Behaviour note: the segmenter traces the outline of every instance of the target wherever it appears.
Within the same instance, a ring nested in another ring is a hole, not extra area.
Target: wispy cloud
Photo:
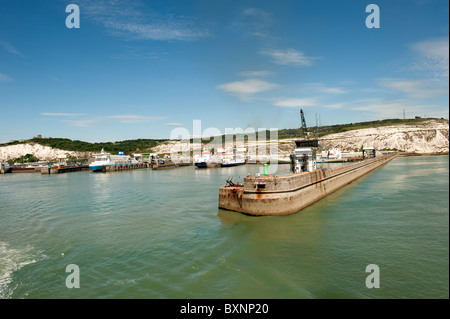
[[[18,50],[10,43],[9,42],[4,40],[0,40],[0,46],[5,50],[10,53],[21,57],[25,57],[25,55],[23,54]]]
[[[210,36],[210,33],[205,26],[198,26],[196,18],[185,16],[165,15],[158,13],[150,7],[149,2],[136,1],[134,2],[113,0],[111,1],[99,0],[94,2],[92,1],[81,0],[80,11],[84,12],[85,16],[89,19],[103,25],[112,35],[124,37],[129,40],[137,39],[152,40],[161,40],[165,41],[169,40],[188,41]]]
[[[242,11],[241,20],[237,24],[246,34],[257,37],[262,38],[267,38],[269,35],[270,27],[272,23],[272,19],[271,14],[267,12],[257,8],[248,8]]]
[[[105,27],[113,29],[125,35],[129,35],[133,38],[137,39],[154,40],[180,40],[184,41],[197,39],[206,37],[210,34],[205,31],[189,28],[188,23],[181,21],[173,22],[143,23],[129,22],[131,23],[112,21],[104,22]]]
[[[88,118],[90,119],[86,119],[68,120],[62,120],[60,121],[68,124],[72,126],[81,127],[90,127],[95,126],[100,122],[104,120],[101,118]]]
[[[331,109],[341,109],[346,112],[363,112],[365,118],[375,120],[393,118],[402,118],[403,114],[403,110],[405,110],[408,118],[415,116],[447,117],[448,117],[448,106],[443,106],[438,103],[433,103],[426,100],[420,100],[406,97],[389,99],[377,97],[371,98],[348,100],[331,104],[321,103],[321,106]]]
[[[123,51],[119,53],[115,53],[111,54],[111,57],[117,59],[125,59],[146,60],[151,60],[158,59],[162,57],[167,55],[167,52],[163,51],[149,51],[140,49],[130,46],[126,46],[123,50]]]
[[[269,82],[256,79],[246,79],[246,80],[227,83],[217,86],[219,88],[226,92],[234,95],[242,99],[248,99],[251,95],[271,90],[277,87],[277,85]]]
[[[399,92],[403,93],[408,97],[419,99],[423,99],[434,98],[443,96],[448,95],[448,85],[436,79],[419,80],[403,79],[388,78],[379,79],[379,84],[383,87],[395,92]]]
[[[12,82],[13,80],[10,76],[6,75],[7,74],[0,73],[0,82]]]
[[[45,112],[40,114],[43,116],[54,118],[62,122],[67,123],[72,126],[87,127],[96,125],[101,122],[111,121],[111,120],[122,123],[126,124],[135,123],[142,123],[152,121],[161,120],[165,117],[153,116],[149,116],[134,114],[113,115],[97,116],[87,114],[79,113],[55,113]]]
[[[449,38],[443,39],[433,39],[419,42],[411,45],[412,50],[418,54],[418,56],[412,65],[412,69],[424,71],[429,71],[433,76],[438,77],[449,77]]]
[[[47,116],[62,117],[73,117],[85,115],[81,113],[53,113],[45,112],[40,114],[43,116]]]
[[[183,126],[184,124],[185,123],[173,122],[169,122],[164,124],[167,126]]]
[[[338,109],[345,108],[346,104],[347,103],[333,103],[331,104],[326,104],[322,105],[326,108],[333,109]]]
[[[349,103],[349,109],[356,111],[364,111],[369,113],[371,118],[375,119],[398,118],[402,118],[404,108],[409,117],[418,116],[425,116],[437,117],[448,116],[448,107],[444,108],[439,105],[426,102],[422,102],[409,99],[396,99],[388,100],[376,98],[374,99],[360,100]]]
[[[258,70],[260,71],[254,70],[256,71],[244,71],[239,73],[240,76],[245,77],[265,77],[270,76],[275,74],[275,73],[270,71],[264,70]]]
[[[256,8],[248,8],[242,11],[243,15],[247,16],[256,17],[265,21],[266,23],[270,17],[270,14],[260,9]]]
[[[319,93],[324,94],[328,94],[337,95],[346,94],[349,92],[348,91],[340,87],[331,86],[327,86],[321,83],[308,83],[304,85],[303,85],[301,90],[303,91]]]
[[[303,52],[292,49],[287,49],[285,50],[270,50],[262,51],[259,53],[268,56],[272,58],[272,62],[279,65],[293,65],[300,66],[309,67],[313,65],[315,60],[320,59],[317,57],[312,57],[306,56]]]
[[[318,102],[315,98],[293,98],[291,99],[281,99],[274,102],[274,105],[280,107],[308,107],[317,106]]]
[[[345,90],[341,88],[333,87],[329,87],[327,88],[323,88],[322,92],[324,93],[331,94],[345,94],[349,93]]]
[[[124,115],[116,115],[110,116],[107,118],[119,120],[122,123],[139,123],[165,119],[163,118],[165,117],[147,116],[132,114],[128,114]]]

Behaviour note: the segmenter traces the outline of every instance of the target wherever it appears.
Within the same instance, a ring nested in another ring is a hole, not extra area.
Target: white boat
[[[221,167],[227,167],[243,165],[245,164],[245,156],[240,152],[236,152],[238,151],[234,150],[233,153],[225,153],[222,160]]]
[[[140,164],[134,157],[126,156],[123,152],[119,152],[119,155],[112,155],[109,153],[107,153],[102,149],[100,154],[94,154],[94,161],[89,164],[89,167],[93,173],[94,172],[102,171],[103,167],[110,166],[122,166],[136,164]]]
[[[265,162],[265,163],[270,164],[274,163],[281,164],[289,164],[291,163],[291,159],[289,155],[283,155],[275,154],[271,154],[267,159]]]
[[[211,152],[197,152],[195,153],[194,154],[194,165],[198,168],[207,168],[208,163],[212,162],[211,161]]]
[[[323,151],[320,156],[317,160],[318,163],[334,163],[345,162],[347,158],[342,157],[342,154],[338,147],[333,148],[335,149],[331,149],[327,151]]]

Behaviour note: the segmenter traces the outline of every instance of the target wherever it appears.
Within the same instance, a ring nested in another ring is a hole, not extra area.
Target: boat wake
[[[47,258],[41,251],[36,251],[36,249],[29,245],[22,249],[18,249],[10,248],[8,244],[4,242],[0,242],[0,299],[7,299],[11,297],[18,284],[13,284],[13,274],[25,266]]]

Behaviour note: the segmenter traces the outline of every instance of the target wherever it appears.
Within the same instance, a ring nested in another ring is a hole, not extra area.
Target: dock
[[[386,155],[373,158],[327,170],[320,169],[312,171],[276,176],[245,176],[243,185],[225,185],[219,189],[219,208],[239,212],[250,215],[259,215],[272,216],[292,214],[297,212],[344,186],[363,176],[398,156],[399,155]]]
[[[39,172],[44,175],[45,174],[59,174],[68,172],[83,171],[89,170],[89,166],[87,165],[81,165],[79,166],[67,166],[47,167],[40,167],[36,168],[36,172]]]
[[[168,159],[156,159],[152,164],[152,169],[154,170],[158,170],[175,168],[181,166],[177,163],[174,163],[172,160]]]
[[[140,163],[138,164],[120,165],[116,165],[104,166],[103,165],[102,172],[114,172],[128,170],[138,169],[151,167],[151,164],[147,163]]]

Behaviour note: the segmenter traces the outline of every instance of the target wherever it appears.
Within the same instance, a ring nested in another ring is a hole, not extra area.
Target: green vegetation
[[[34,138],[34,139],[25,140],[20,142],[13,142],[0,145],[5,146],[12,145],[30,143],[36,143],[41,145],[68,151],[89,152],[100,152],[102,148],[107,152],[114,153],[121,151],[127,154],[135,153],[137,149],[143,152],[148,151],[148,149],[168,140],[143,139],[129,140],[117,142],[110,142],[92,143],[76,140],[72,140],[64,138],[46,138],[38,139]]]
[[[387,126],[404,124],[408,125],[412,125],[419,124],[431,119],[429,118],[419,118],[417,119],[389,119],[356,123],[345,124],[341,124],[328,126],[312,127],[308,128],[308,132],[311,132],[311,134],[316,134],[320,137],[330,134],[339,133],[354,130],[369,128],[373,128]],[[281,139],[298,137],[302,137],[301,129],[300,128],[296,129],[283,129],[278,131],[278,138]],[[433,119],[436,120],[444,121],[448,122],[448,120],[440,119]],[[269,131],[266,136],[269,137]]]
[[[41,145],[68,151],[89,152],[99,152],[102,148],[107,152],[115,154],[121,151],[126,154],[130,154],[136,152],[149,152],[149,149],[156,146],[161,143],[168,141],[168,139],[142,139],[128,140],[116,142],[110,142],[92,143],[76,140],[72,140],[64,138],[45,138],[39,139],[36,138],[27,140],[18,141],[2,144],[0,146],[4,146],[29,143],[37,143]],[[374,121],[355,123],[315,127],[309,127],[308,131],[312,135],[317,135],[321,137],[325,135],[353,130],[403,124],[404,125],[418,125],[426,121],[430,120],[430,118],[419,118],[415,119],[389,119]],[[299,120],[299,128],[291,129],[284,129],[278,130],[278,138],[282,139],[303,137],[300,127],[300,118]],[[212,141],[213,138],[202,139],[202,143],[206,144]],[[266,139],[270,139],[270,131],[266,129]],[[449,122],[445,119],[433,119],[438,121]],[[225,135],[222,135],[222,142],[225,142]],[[232,138],[236,141],[236,135]],[[247,135],[243,138],[247,141]]]
[[[37,162],[40,160],[31,154],[26,154],[26,155],[7,161],[11,164],[18,163],[26,163]]]
[[[356,123],[332,125],[328,126],[310,127],[306,130],[312,134],[309,136],[314,136],[318,135],[320,137],[330,134],[343,132],[367,128],[372,128],[395,125],[403,124],[404,125],[416,125],[424,122],[431,119],[429,118],[420,118],[416,119],[389,119],[374,121]],[[300,127],[296,129],[282,129],[278,130],[278,139],[300,138],[304,136],[302,132]],[[214,138],[207,138],[202,140],[204,144],[211,142]],[[266,139],[270,139],[270,131],[266,129]],[[448,120],[442,119],[433,119],[435,120],[448,122]],[[222,141],[225,142],[225,135],[222,136]],[[244,140],[247,141],[247,136],[244,136]],[[236,136],[234,136],[234,141],[236,140]]]

